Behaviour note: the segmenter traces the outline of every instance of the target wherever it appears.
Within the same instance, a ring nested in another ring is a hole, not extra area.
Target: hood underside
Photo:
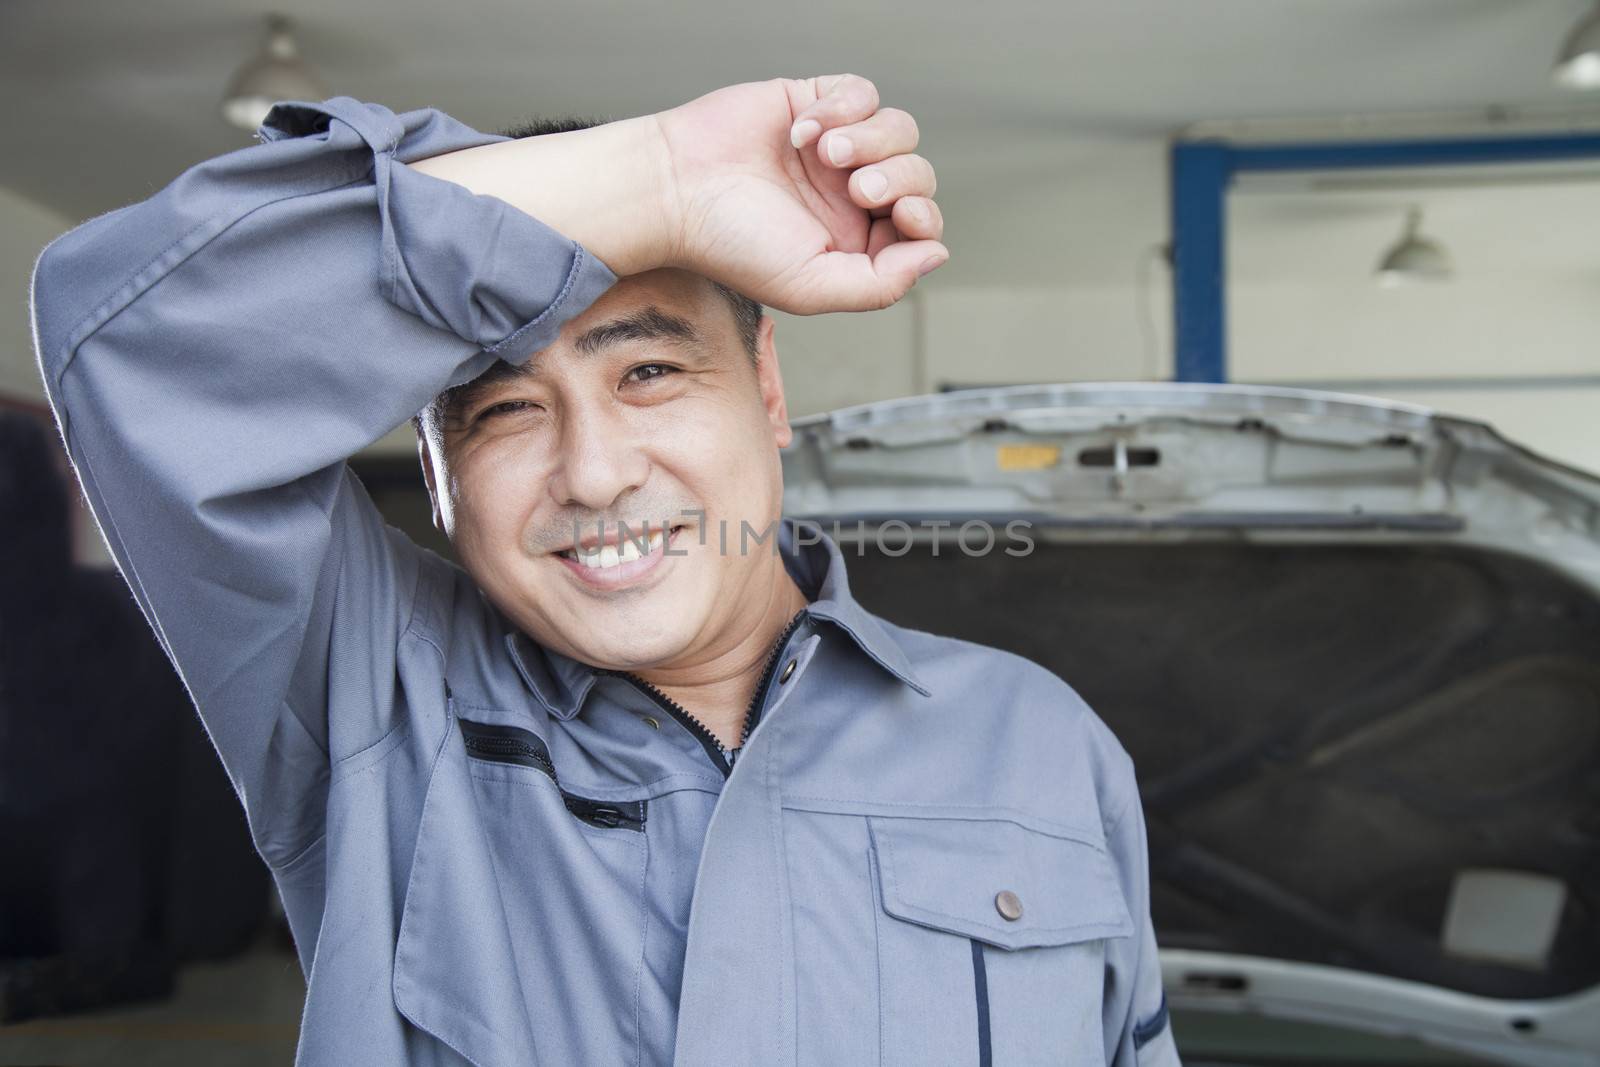
[[[1600,666],[1600,605],[1584,590],[1530,561],[1479,550],[1393,546],[1038,544],[1028,556],[965,556],[952,545],[888,556],[869,539],[846,551],[852,590],[865,605],[897,623],[1008,649],[1043,665],[1074,685],[1135,758],[1149,827],[1154,919],[1164,947],[1204,949],[1350,967],[1492,997],[1548,997],[1600,985]],[[1528,871],[1559,885],[1562,907],[1547,946],[1509,938],[1501,949],[1445,934],[1458,877],[1473,871]]]
[[[863,406],[796,423],[796,443],[785,452],[786,512],[838,529],[854,594],[869,608],[900,624],[1008,649],[1048,667],[1080,692],[1134,756],[1149,825],[1154,919],[1163,947],[1329,965],[1491,998],[1555,998],[1600,986],[1600,480],[1524,451],[1484,425],[1405,405],[1286,389],[1110,383],[979,390]],[[964,520],[983,519],[996,528],[1019,516],[1032,523],[1032,552],[965,552],[954,535]],[[930,515],[952,525],[927,532]]]

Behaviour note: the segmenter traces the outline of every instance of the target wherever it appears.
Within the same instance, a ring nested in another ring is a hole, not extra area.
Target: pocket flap
[[[1132,934],[1132,924],[1107,853],[1100,844],[1030,828],[1009,820],[868,816],[872,845],[879,873],[883,909],[892,916],[916,924],[966,936],[1006,949],[1062,944]]]

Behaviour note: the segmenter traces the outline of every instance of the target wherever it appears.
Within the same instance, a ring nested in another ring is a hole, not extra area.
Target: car
[[[869,608],[897,623],[1004,648],[1045,665],[1076,689],[1117,735],[1136,764],[1148,826],[1153,913],[1177,1041],[1188,1062],[1357,1062],[1357,1047],[1387,1063],[1487,1063],[1542,1067],[1600,1064],[1600,479],[1520,447],[1481,422],[1375,398],[1269,386],[1110,382],[988,387],[871,403],[794,421],[795,440],[784,452],[786,515],[818,521],[844,550],[852,592]]]

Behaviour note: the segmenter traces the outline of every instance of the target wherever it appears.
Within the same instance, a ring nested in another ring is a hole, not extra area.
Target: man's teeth
[[[652,554],[661,547],[664,537],[662,532],[658,531],[650,535],[646,548],[642,550],[634,539],[625,536],[617,545],[608,544],[592,550],[576,548],[565,553],[590,569],[605,569],[638,559],[647,554]]]

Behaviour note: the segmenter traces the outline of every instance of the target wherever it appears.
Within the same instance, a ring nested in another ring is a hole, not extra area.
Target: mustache
[[[639,502],[608,509],[565,508],[528,532],[527,547],[535,553],[548,553],[567,549],[587,541],[617,542],[623,537],[641,539],[674,526],[704,522],[706,511],[701,503],[684,497],[648,502]]]

